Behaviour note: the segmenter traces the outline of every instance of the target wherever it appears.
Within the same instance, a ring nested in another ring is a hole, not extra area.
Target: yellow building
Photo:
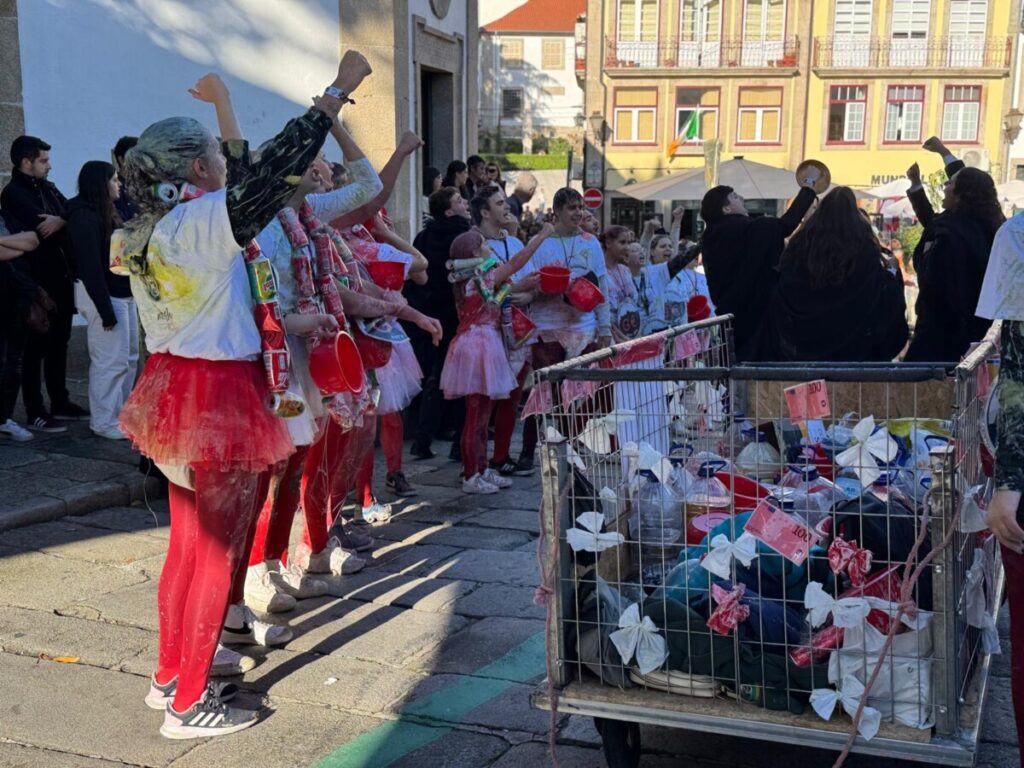
[[[584,167],[584,185],[603,187],[607,193],[604,221],[637,225],[641,217],[641,204],[613,192],[625,185],[703,165],[703,140],[719,139],[723,161],[737,156],[791,170],[804,158],[818,158],[830,166],[834,182],[866,189],[902,177],[910,164],[919,160],[926,173],[941,168],[937,158],[921,153],[920,142],[935,133],[970,164],[984,167],[1000,182],[1006,175],[1008,144],[1004,118],[1011,108],[1022,0],[588,0],[584,81],[589,140]],[[647,204],[647,211],[667,214],[669,205]]]

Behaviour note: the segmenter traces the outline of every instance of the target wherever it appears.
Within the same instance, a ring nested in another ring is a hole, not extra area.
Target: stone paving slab
[[[115,762],[61,752],[0,742],[0,768],[123,768],[124,762]]]
[[[464,579],[479,582],[491,582],[511,584],[522,586],[535,586],[537,582],[536,557],[527,553],[468,550],[453,559],[451,566],[445,572],[445,576],[454,579]]]
[[[419,659],[419,668],[434,673],[450,673],[471,675],[494,660],[502,656],[543,630],[544,622],[524,619],[514,619],[499,617],[488,617],[471,624],[464,630],[454,635],[444,642],[435,658]],[[543,659],[538,659],[538,676],[543,672]]]
[[[67,558],[105,564],[128,565],[150,557],[163,555],[166,550],[166,543],[156,538],[133,536],[130,532],[105,529],[80,524],[77,518],[64,518],[59,520],[5,532],[3,536],[5,545],[25,550],[32,550]]]
[[[116,592],[120,589],[147,581],[149,577],[131,569],[61,558],[38,552],[18,552],[0,559],[0,582],[3,586],[4,601],[10,605],[47,610],[60,609],[65,606],[91,598]]]
[[[455,600],[453,608],[457,613],[470,617],[479,618],[494,616],[537,619],[541,620],[545,619],[545,609],[534,603],[535,588],[529,587],[521,587],[490,583],[482,585],[477,589]]]

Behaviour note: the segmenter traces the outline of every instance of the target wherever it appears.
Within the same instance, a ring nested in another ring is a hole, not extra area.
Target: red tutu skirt
[[[180,357],[164,353],[151,355],[120,415],[120,427],[141,453],[158,463],[190,466],[209,470],[262,472],[291,455],[295,450],[283,419],[270,414],[264,402],[268,393],[264,370],[258,361],[213,361]]]

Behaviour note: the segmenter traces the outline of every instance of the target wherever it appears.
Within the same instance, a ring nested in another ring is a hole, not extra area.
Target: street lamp
[[[606,143],[607,139],[606,130],[607,132],[607,126],[603,116],[599,113],[595,111],[588,119],[591,132],[594,137],[603,147]]]
[[[603,116],[595,110],[586,121],[590,127],[591,139],[587,145],[584,167],[584,186],[603,189],[604,185],[605,153],[605,147],[608,138],[607,125]]]
[[[1008,144],[1013,144],[1016,140],[1020,132],[1021,128],[1022,119],[1024,119],[1024,114],[1017,107],[1013,107],[1004,117],[1003,122],[1004,135]]]

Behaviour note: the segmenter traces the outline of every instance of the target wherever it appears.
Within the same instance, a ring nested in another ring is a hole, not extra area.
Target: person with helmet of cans
[[[247,162],[248,150],[238,131],[222,131],[223,150],[232,160],[230,180],[226,158],[211,133],[195,119],[178,117],[161,120],[148,127],[126,157],[126,183],[140,214],[115,233],[111,248],[111,267],[128,271],[151,355],[120,417],[120,427],[142,453],[158,463],[170,480],[171,532],[158,592],[160,624],[158,661],[146,703],[165,707],[162,735],[177,739],[224,735],[249,727],[258,719],[255,711],[226,706],[208,680],[236,572],[243,560],[252,519],[256,515],[262,475],[295,451],[284,421],[267,408],[268,394],[286,384],[287,360],[276,353],[284,346],[284,329],[271,301],[254,317],[254,301],[270,283],[266,275],[248,271],[240,248],[250,262],[260,261],[252,241],[293,194],[297,180],[316,156],[342,105],[371,70],[363,55],[350,51],[343,57],[335,80],[307,112],[288,122],[256,164]],[[289,331],[316,333],[338,325],[332,316],[319,314],[284,323]]]

